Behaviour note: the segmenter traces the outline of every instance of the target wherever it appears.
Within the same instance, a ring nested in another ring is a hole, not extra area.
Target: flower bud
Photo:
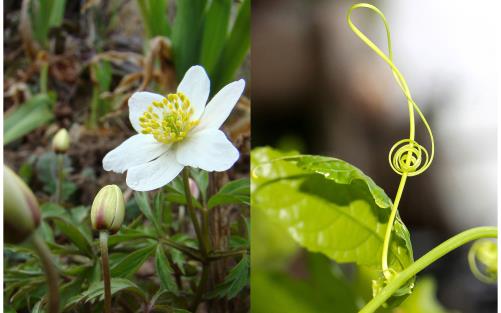
[[[189,178],[189,184],[190,192],[193,198],[198,199],[200,192],[197,183],[191,178]]]
[[[56,134],[53,138],[52,144],[53,150],[57,153],[64,153],[69,149],[70,143],[70,137],[68,132],[66,129],[62,128]]]
[[[124,218],[125,211],[124,198],[122,192],[118,186],[114,185],[107,185],[100,190],[94,199],[91,209],[91,221],[93,229],[98,230],[107,230],[111,233],[117,232],[121,226]]]
[[[5,242],[10,243],[20,243],[29,237],[39,225],[40,221],[40,209],[36,197],[23,180],[8,167],[4,165],[4,234]]]

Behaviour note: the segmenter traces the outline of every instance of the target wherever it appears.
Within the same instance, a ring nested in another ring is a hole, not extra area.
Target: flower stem
[[[183,170],[183,181],[186,198],[189,214],[194,226],[198,241],[199,241],[199,246],[202,254],[204,258],[207,257],[208,252],[202,232],[199,221],[192,203],[192,197],[189,185],[189,168],[185,167]]]
[[[370,313],[374,312],[388,299],[404,284],[415,275],[446,254],[459,247],[471,241],[483,238],[497,238],[498,231],[496,227],[477,227],[465,231],[458,234],[439,245],[417,260],[404,270],[393,277],[393,278],[384,289],[369,302],[365,305],[359,313]]]
[[[41,66],[40,73],[40,92],[43,94],[47,94],[48,92],[48,70],[49,68],[48,61],[44,61]]]
[[[33,245],[41,261],[46,275],[48,287],[48,313],[59,313],[59,293],[58,286],[59,276],[53,262],[52,256],[49,249],[43,239],[39,235],[35,233],[32,238]]]
[[[108,231],[100,231],[100,245],[102,261],[103,278],[104,288],[104,313],[111,313],[111,281],[109,267],[108,244]]]
[[[194,312],[196,312],[199,305],[202,299],[203,295],[205,291],[205,287],[206,287],[209,274],[209,268],[210,264],[206,262],[203,265],[202,272],[199,284],[196,292],[194,301],[191,310]]]
[[[56,203],[61,204],[63,196],[62,195],[63,191],[64,173],[64,154],[62,154],[58,153],[57,155],[56,153],[56,176],[57,174],[56,186],[55,199]]]

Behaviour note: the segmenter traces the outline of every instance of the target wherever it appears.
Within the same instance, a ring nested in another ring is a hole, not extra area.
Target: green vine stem
[[[458,234],[439,245],[417,260],[404,270],[395,275],[388,283],[386,287],[360,310],[359,313],[370,313],[374,312],[384,303],[403,285],[410,279],[418,273],[443,256],[455,249],[471,241],[483,238],[497,238],[498,232],[497,227],[477,227],[465,231]]]
[[[351,30],[371,49],[384,61],[390,66],[394,77],[403,94],[407,100],[410,126],[409,133],[409,138],[401,140],[394,144],[390,151],[388,158],[390,166],[397,174],[401,175],[400,183],[393,202],[392,208],[384,238],[382,257],[382,270],[385,277],[388,280],[392,279],[392,274],[388,267],[388,253],[393,225],[398,211],[398,207],[402,196],[407,178],[421,174],[431,165],[434,157],[434,138],[430,127],[426,119],[417,105],[412,98],[409,88],[405,79],[397,67],[393,64],[393,56],[390,32],[388,23],[383,13],[373,5],[365,3],[361,3],[351,6],[347,15],[347,23]],[[382,51],[363,33],[355,26],[351,19],[351,15],[353,11],[360,8],[366,8],[378,14],[384,25],[387,37],[388,56]],[[431,153],[429,154],[427,150],[415,141],[415,112],[417,112],[429,135],[431,144]]]
[[[52,256],[49,249],[42,238],[36,233],[32,237],[32,242],[35,249],[40,259],[45,272],[47,278],[48,290],[48,313],[59,313],[59,292],[58,288],[59,280],[59,276],[53,262]]]
[[[102,263],[103,278],[104,288],[104,313],[111,313],[111,281],[109,265],[108,246],[108,239],[109,235],[107,231],[102,230],[100,233],[100,244]]]

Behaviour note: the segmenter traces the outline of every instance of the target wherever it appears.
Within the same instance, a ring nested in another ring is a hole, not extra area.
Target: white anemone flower
[[[127,171],[126,183],[132,189],[138,191],[147,191],[162,187],[174,179],[186,165],[208,171],[225,171],[232,167],[239,157],[238,151],[219,128],[228,117],[243,92],[245,85],[245,81],[241,79],[227,85],[216,94],[206,106],[210,88],[210,81],[204,69],[200,66],[193,66],[186,73],[179,85],[175,94],[170,94],[165,97],[161,95],[149,92],[135,92],[129,100],[129,116],[131,124],[138,134],[129,138],[116,148],[108,153],[103,160],[103,168],[107,171],[112,171],[120,173]]]

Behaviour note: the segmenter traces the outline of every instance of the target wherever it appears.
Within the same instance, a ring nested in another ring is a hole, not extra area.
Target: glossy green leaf
[[[247,178],[244,178],[232,181],[231,181],[225,185],[214,195],[209,199],[208,204],[208,208],[210,209],[216,206],[220,205],[237,204],[250,205],[250,180]]]
[[[224,0],[212,0],[207,12],[205,19],[200,60],[201,65],[206,69],[210,77],[212,77],[214,69],[217,64],[226,40],[228,33],[228,28],[230,17],[232,1]]]
[[[264,210],[268,217],[276,221],[301,245],[313,252],[321,252],[339,263],[350,262],[365,266],[380,267],[384,236],[390,212],[391,202],[386,194],[367,176],[358,169],[346,162],[332,158],[296,155],[292,153],[286,155],[270,148],[259,148],[252,151],[253,181],[252,205]],[[392,234],[389,255],[389,267],[397,273],[413,262],[413,256],[409,232],[397,215]],[[401,291],[406,294],[410,292],[414,281],[410,281]]]
[[[60,217],[52,217],[51,219],[54,221],[57,228],[84,254],[90,257],[93,257],[94,253],[92,249],[90,238],[88,238],[82,230],[72,222],[68,219]]]
[[[404,302],[399,307],[399,312],[404,313],[448,313],[449,311],[444,308],[438,300],[436,294],[436,284],[435,280],[431,277],[425,277],[418,278],[413,294]]]
[[[46,95],[38,95],[33,97],[13,111],[10,111],[5,114],[4,121],[4,146],[15,140],[20,138],[37,128],[46,124],[53,119],[53,114],[50,108],[54,101]]]
[[[232,80],[237,70],[243,62],[250,48],[250,27],[251,5],[250,0],[244,0],[239,9],[237,17],[223,50],[213,77],[214,85],[213,91],[217,91],[230,81]]]
[[[158,245],[156,250],[155,261],[155,267],[157,272],[160,279],[161,284],[162,288],[173,293],[177,293],[178,289],[175,281],[173,275],[173,271],[165,255],[162,245]]]
[[[110,271],[112,277],[129,277],[135,273],[139,268],[154,252],[157,245],[151,244],[143,248],[137,250],[127,255],[123,258],[116,264],[112,266]]]

